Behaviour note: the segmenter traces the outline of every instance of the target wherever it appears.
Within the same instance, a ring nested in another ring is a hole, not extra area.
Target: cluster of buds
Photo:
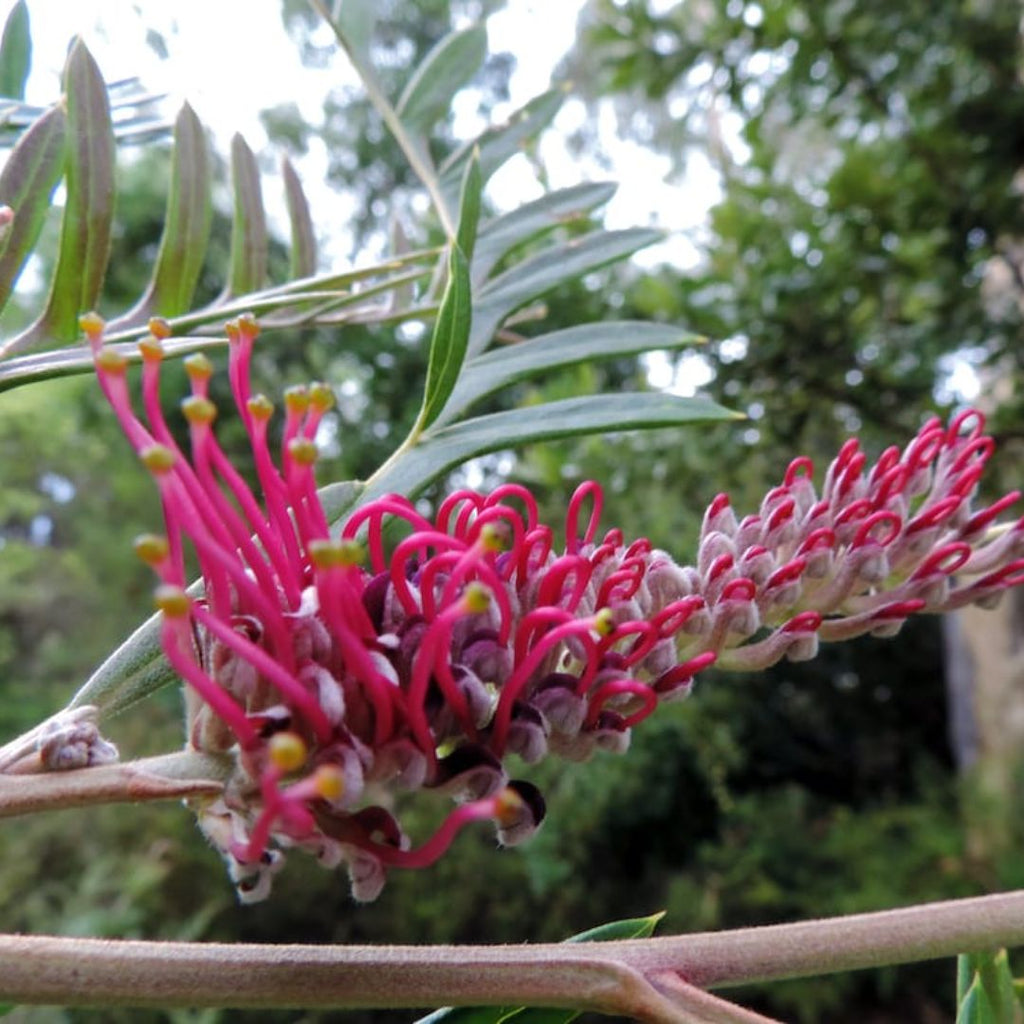
[[[356,899],[374,899],[389,868],[432,864],[466,822],[491,818],[504,845],[528,838],[544,818],[544,800],[534,784],[508,779],[509,754],[530,765],[551,754],[582,761],[598,748],[624,752],[633,729],[662,702],[688,695],[696,674],[710,666],[747,671],[815,655],[819,641],[895,633],[909,615],[991,602],[1024,579],[1024,521],[995,526],[1017,492],[978,510],[971,503],[993,445],[977,412],[962,413],[948,426],[930,420],[904,449],[889,448],[871,467],[855,439],[844,445],[816,491],[809,459],[796,459],[756,514],[738,519],[724,494],[713,500],[704,517],[695,566],[682,565],[643,539],[628,542],[618,528],[600,533],[601,488],[588,481],[572,495],[561,537],[539,520],[535,498],[525,487],[508,483],[487,495],[461,489],[446,497],[431,520],[398,494],[367,502],[331,530],[314,487],[315,435],[332,398],[324,384],[288,391],[279,460],[270,455],[268,399],[250,394],[249,370],[257,324],[248,316],[228,325],[230,384],[252,448],[262,499],[258,500],[214,439],[209,360],[198,354],[185,360],[192,392],[181,405],[190,433],[190,457],[179,449],[162,415],[158,388],[164,324],[155,320],[141,343],[143,418],[134,412],[123,355],[103,345],[101,320],[84,317],[101,387],[161,494],[167,533],[138,540],[137,552],[158,573],[163,649],[189,690],[188,743],[198,750],[233,753],[238,769],[222,795],[199,806],[200,824],[226,859],[243,900],[265,897],[286,848],[303,847],[328,866],[347,865]],[[442,790],[457,805],[433,836],[414,847],[380,794],[394,788]],[[185,547],[192,549],[202,574],[202,597],[185,590]]]

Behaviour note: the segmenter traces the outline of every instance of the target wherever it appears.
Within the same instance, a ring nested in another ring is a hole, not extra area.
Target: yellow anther
[[[151,317],[148,322],[148,329],[151,334],[159,340],[163,340],[171,336],[172,329],[168,321],[161,317]]]
[[[140,457],[143,463],[151,472],[159,474],[169,472],[175,464],[176,456],[172,449],[160,444],[154,444],[140,451]]]
[[[318,767],[313,776],[314,783],[319,796],[328,801],[337,801],[344,794],[345,788],[344,775],[339,766],[331,764],[325,764]]]
[[[310,439],[303,437],[295,437],[288,444],[288,452],[293,461],[300,465],[309,466],[314,464],[318,456],[318,450],[316,444]]]
[[[491,593],[486,587],[479,583],[473,582],[466,586],[463,596],[464,607],[467,613],[478,614],[485,612],[489,608],[491,601]]]
[[[105,321],[94,311],[82,315],[79,319],[79,324],[82,331],[91,339],[99,338],[102,334],[105,326]]]
[[[310,560],[315,568],[322,569],[332,568],[342,564],[340,542],[329,539],[313,539],[308,544],[307,548]]]
[[[215,404],[205,397],[192,395],[182,400],[181,407],[183,414],[188,422],[193,425],[208,425],[213,422],[216,417],[217,412]]]
[[[597,611],[593,620],[593,629],[602,637],[610,635],[615,630],[615,621],[613,611],[609,608],[605,607]]]
[[[240,332],[237,320],[229,320],[223,326],[229,342],[236,342],[239,338]]]
[[[352,566],[361,565],[365,559],[365,548],[359,541],[352,539],[343,539],[339,541],[341,564],[347,567]]]
[[[525,802],[519,794],[511,787],[507,787],[494,796],[495,806],[495,819],[501,825],[507,827],[514,825],[520,820],[526,806]]]
[[[127,359],[119,351],[105,346],[96,355],[94,361],[97,368],[102,371],[109,374],[123,374],[127,367]]]
[[[153,534],[143,534],[136,538],[133,545],[136,555],[145,563],[151,566],[156,566],[165,561],[169,553],[169,544],[165,537]]]
[[[498,525],[491,523],[487,523],[480,529],[479,539],[485,551],[494,553],[498,553],[504,550],[506,545],[506,538],[505,531],[501,529]]]
[[[310,396],[308,391],[303,385],[297,385],[286,389],[284,396],[285,406],[289,412],[301,414],[306,412],[310,404]]]
[[[289,773],[299,770],[305,763],[308,756],[308,750],[306,744],[300,736],[292,732],[285,731],[274,734],[270,739],[268,745],[268,752],[271,763],[283,772]]]
[[[157,336],[152,334],[142,337],[138,343],[138,347],[144,361],[149,361],[158,362],[162,360],[164,353],[161,341]]]
[[[308,393],[311,405],[319,411],[323,412],[331,409],[334,405],[334,395],[329,386],[322,382],[314,382],[309,385]]]
[[[183,364],[187,374],[192,381],[209,379],[213,373],[213,366],[210,360],[202,353],[194,353],[183,360]]]
[[[188,615],[190,608],[190,600],[183,588],[166,584],[158,587],[154,593],[154,604],[156,608],[169,618],[180,618]]]
[[[247,407],[250,415],[259,420],[269,420],[274,410],[273,404],[265,395],[257,394],[248,400]]]
[[[237,319],[237,324],[241,332],[252,338],[259,336],[260,330],[259,325],[254,315],[250,311],[240,315]]]

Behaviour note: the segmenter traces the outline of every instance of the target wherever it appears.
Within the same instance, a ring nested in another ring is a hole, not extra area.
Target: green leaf
[[[310,276],[315,273],[317,260],[317,245],[308,202],[303,190],[298,176],[289,160],[285,157],[282,162],[282,171],[287,206],[291,228],[291,244],[289,270],[289,279],[293,280]]]
[[[26,82],[31,68],[32,46],[29,12],[25,0],[18,0],[11,9],[4,26],[2,38],[0,42],[0,96],[13,99],[23,99]]]
[[[471,262],[473,259],[481,210],[481,196],[483,184],[478,155],[474,155],[467,165],[462,184],[456,242],[467,261]]]
[[[165,686],[180,681],[164,656],[160,645],[161,615],[154,615],[148,619],[129,636],[95,671],[73,697],[68,707],[72,708],[84,705],[95,705],[101,718],[107,718],[120,712],[148,697]]]
[[[0,363],[0,392],[28,383],[93,372],[94,364],[91,351],[88,346],[81,345],[14,358]],[[173,338],[163,343],[164,359],[182,357],[193,352],[223,345],[227,342],[224,337],[194,337]],[[112,343],[112,348],[122,353],[129,362],[141,362],[141,357],[136,343]]]
[[[425,432],[416,444],[391,460],[369,480],[360,500],[360,505],[392,491],[412,497],[429,483],[473,457],[525,444],[587,434],[637,429],[653,429],[740,418],[735,414],[704,398],[683,398],[657,392],[627,392],[623,393],[579,397],[482,416],[436,430]]]
[[[483,179],[488,180],[493,172],[519,151],[551,122],[563,103],[565,94],[562,89],[554,89],[539,95],[513,114],[506,124],[493,127],[458,148],[440,167],[440,182],[442,191],[450,203],[457,197],[464,170],[474,151],[478,149]]]
[[[228,283],[221,299],[246,295],[259,289],[266,279],[269,243],[258,168],[252,151],[241,135],[236,133],[232,140],[231,159],[234,203]]]
[[[47,307],[35,324],[8,343],[4,351],[9,354],[29,347],[43,338],[66,342],[76,339],[79,333],[78,316],[96,306],[109,256],[114,199],[114,161],[115,145],[107,91],[98,68],[84,43],[76,39],[66,63],[64,80],[67,108],[67,195],[62,224],[58,259]]]
[[[662,239],[661,233],[650,229],[628,229],[617,231],[597,231],[546,249],[516,264],[483,286],[476,294],[473,323],[469,343],[469,354],[475,355],[484,349],[504,319],[521,306],[567,281],[605,265],[620,260]]]
[[[985,952],[963,955],[958,958],[957,971],[958,1024],[1019,1024],[1024,1018],[1019,1002],[1007,952],[1004,948],[995,952]]]
[[[335,31],[340,36],[344,37],[345,46],[365,61],[369,61],[369,52],[373,33],[376,22],[377,0],[336,0],[329,17]]]
[[[412,135],[427,136],[436,123],[446,114],[455,95],[475,75],[486,57],[487,42],[486,29],[482,26],[476,26],[450,34],[440,41],[428,54],[410,79],[397,103],[396,113]]]
[[[541,335],[513,345],[495,349],[466,361],[455,387],[438,422],[449,423],[467,407],[486,396],[533,377],[580,362],[634,356],[657,349],[677,349],[702,343],[704,339],[668,325],[642,321],[622,321],[585,324]]]
[[[579,1012],[566,1009],[489,1007],[444,1007],[420,1019],[414,1024],[439,1024],[443,1021],[447,1024],[496,1024],[514,1018],[517,1024],[566,1024],[579,1016]],[[659,912],[650,916],[607,923],[571,937],[563,941],[571,943],[598,941],[624,940],[650,937],[666,912]]]
[[[473,280],[485,280],[496,262],[511,249],[542,232],[583,217],[592,210],[608,201],[616,190],[616,185],[609,183],[589,183],[550,192],[539,199],[521,206],[510,212],[481,225],[472,265]]]
[[[172,174],[163,231],[155,267],[146,291],[134,308],[108,325],[111,331],[132,325],[145,323],[152,314],[170,318],[189,312],[202,267],[209,237],[212,215],[209,157],[205,134],[201,123],[190,106],[185,103],[175,122]]]
[[[354,508],[365,486],[362,481],[338,481],[320,488],[318,493],[321,504],[328,521],[337,521]]]
[[[55,106],[37,119],[21,138],[11,153],[0,175],[0,201],[16,212],[0,250],[0,309],[5,306],[24,263],[34,249],[52,202],[53,193],[63,174],[66,138],[66,115],[63,107]]]
[[[429,427],[440,413],[454,388],[465,357],[472,316],[468,264],[458,245],[453,245],[450,252],[447,283],[431,339],[423,404],[414,429],[415,434]]]

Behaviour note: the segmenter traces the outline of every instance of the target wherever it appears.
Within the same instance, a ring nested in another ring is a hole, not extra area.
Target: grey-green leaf
[[[31,68],[32,46],[29,13],[25,0],[18,0],[12,8],[5,23],[0,44],[0,96],[12,99],[23,99],[26,82]]]
[[[459,147],[440,167],[440,180],[442,191],[451,205],[456,199],[466,164],[471,158],[474,150],[478,150],[483,178],[488,180],[493,172],[539,134],[551,121],[561,106],[565,95],[562,89],[554,89],[539,95],[513,114],[507,123],[489,129],[476,138]]]
[[[438,423],[449,423],[476,401],[527,379],[580,362],[634,356],[654,350],[683,348],[702,343],[705,339],[669,325],[643,321],[619,321],[584,324],[544,334],[516,344],[491,350],[466,362]]]
[[[425,137],[447,112],[454,96],[473,76],[481,66],[486,55],[487,39],[485,28],[481,25],[453,33],[444,38],[429,52],[404,89],[397,103],[396,112],[410,133]]]
[[[704,398],[684,398],[657,392],[624,392],[613,394],[577,397],[478,417],[425,433],[417,443],[369,479],[359,502],[364,503],[390,492],[413,496],[429,483],[473,457],[530,443],[580,435],[624,430],[665,428],[738,418],[736,414]]]
[[[163,231],[155,267],[146,291],[134,308],[108,326],[114,330],[146,322],[152,314],[168,318],[185,314],[190,308],[208,244],[212,215],[209,157],[207,142],[202,124],[190,106],[185,103],[175,122],[172,173]]]
[[[469,342],[469,355],[476,355],[485,348],[504,319],[521,306],[567,281],[625,257],[662,239],[662,233],[649,229],[628,229],[617,231],[597,231],[545,249],[514,265],[477,291],[474,307],[474,319]]]
[[[239,133],[232,138],[231,157],[234,204],[228,284],[220,299],[249,294],[262,286],[266,278],[269,241],[259,173],[256,161],[251,149]]]
[[[284,181],[286,201],[291,229],[291,243],[289,273],[289,279],[294,280],[311,276],[316,272],[317,252],[316,238],[308,203],[299,178],[290,161],[285,157],[282,162],[282,176]]]
[[[64,84],[67,107],[67,157],[66,180],[67,197],[62,222],[58,260],[46,309],[34,325],[7,344],[4,351],[8,354],[28,348],[43,338],[69,342],[79,336],[78,316],[97,304],[109,256],[114,199],[114,161],[115,145],[107,90],[97,65],[81,39],[73,44],[65,67]]]
[[[25,262],[35,246],[51,205],[54,191],[63,174],[66,136],[66,115],[62,106],[55,106],[37,119],[21,138],[11,153],[0,175],[0,201],[16,212],[0,250],[0,308],[4,307]]]
[[[554,191],[481,225],[472,263],[472,274],[474,281],[482,281],[488,276],[495,263],[510,250],[542,232],[563,224],[578,220],[597,207],[607,202],[615,192],[616,186],[610,183],[588,183]]]
[[[458,245],[453,245],[450,252],[447,283],[431,339],[423,405],[414,429],[419,432],[430,426],[441,412],[455,386],[465,357],[472,316],[468,264]]]

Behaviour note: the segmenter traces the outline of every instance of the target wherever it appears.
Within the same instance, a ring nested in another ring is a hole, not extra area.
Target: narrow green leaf
[[[360,505],[390,492],[413,496],[429,483],[473,457],[530,443],[580,435],[638,429],[653,429],[740,418],[735,414],[704,398],[684,398],[656,392],[627,392],[573,398],[483,416],[425,433],[415,445],[391,461],[369,480],[360,500]]]
[[[459,216],[456,241],[459,248],[468,262],[473,260],[481,209],[481,198],[483,183],[478,156],[475,154],[466,167],[460,194]]]
[[[974,977],[974,968],[970,954],[960,954],[957,958],[957,968],[956,1001],[958,1006],[964,1001]]]
[[[289,280],[312,276],[315,272],[317,260],[317,245],[308,202],[303,190],[298,176],[289,160],[285,157],[282,162],[282,173],[285,189],[285,194],[291,229],[291,244],[289,270]]]
[[[259,289],[266,279],[269,242],[258,167],[253,152],[239,133],[232,138],[231,158],[234,205],[228,282],[221,299],[246,295]]]
[[[325,486],[318,491],[321,504],[328,521],[337,521],[354,508],[365,486],[361,481],[339,481]]]
[[[605,265],[626,258],[638,250],[659,241],[662,233],[649,229],[628,229],[617,231],[596,231],[576,239],[547,248],[521,261],[484,285],[476,294],[473,323],[469,343],[469,355],[474,356],[485,348],[504,319],[521,306],[567,281]]]
[[[669,325],[643,321],[621,321],[584,324],[541,335],[516,344],[491,350],[466,362],[437,424],[449,423],[476,401],[527,379],[581,362],[635,356],[654,350],[683,348],[702,343],[704,339]]]
[[[146,322],[152,314],[170,318],[189,312],[202,267],[209,238],[212,217],[210,168],[207,142],[202,124],[187,102],[179,113],[175,123],[172,173],[163,231],[155,267],[146,291],[134,308],[108,325],[111,331]]]
[[[497,1024],[514,1018],[517,1024],[566,1024],[579,1016],[579,1012],[564,1009],[489,1007],[444,1007],[420,1019],[414,1024],[439,1024],[443,1021],[447,1024]],[[610,922],[573,936],[563,941],[570,943],[632,939],[650,937],[666,912],[660,912],[646,917]]]
[[[425,137],[447,112],[455,95],[476,74],[486,57],[487,37],[485,27],[479,25],[464,30],[451,33],[434,46],[414,73],[399,98],[396,108],[397,114],[410,133]]]
[[[37,353],[0,362],[0,393],[24,384],[45,380],[93,372],[94,364],[91,351],[88,346],[81,345]],[[227,339],[221,337],[193,337],[176,338],[166,341],[163,346],[165,359],[182,357],[193,352],[224,345]],[[141,356],[136,343],[112,343],[113,348],[122,353],[129,362],[141,362]]]
[[[52,202],[53,193],[63,174],[66,137],[66,115],[63,107],[55,106],[37,119],[21,138],[11,153],[0,175],[0,202],[10,207],[15,213],[0,252],[0,309],[5,306],[23,266],[36,244]]]
[[[554,89],[539,95],[513,114],[507,123],[489,129],[476,138],[459,147],[439,168],[442,191],[450,203],[454,203],[465,168],[475,149],[479,151],[482,177],[486,180],[503,164],[533,139],[551,122],[563,103],[565,95],[563,89]]]
[[[137,628],[95,671],[76,693],[68,706],[72,708],[84,705],[95,705],[101,719],[110,717],[148,697],[165,686],[180,681],[163,655],[160,643],[161,615],[154,615]]]
[[[975,979],[969,988],[965,997],[959,1005],[955,1024],[1011,1024],[997,1017],[988,995],[979,977],[975,974]]]
[[[465,357],[472,316],[468,264],[458,245],[453,245],[450,252],[448,268],[448,280],[432,335],[430,346],[423,405],[413,432],[419,432],[430,426],[440,413],[454,388]]]
[[[29,12],[25,0],[18,0],[12,8],[5,23],[0,44],[0,96],[15,99],[23,99],[26,82],[31,68],[32,46]]]
[[[486,278],[496,262],[510,250],[542,232],[563,224],[581,219],[591,211],[607,202],[615,192],[616,186],[610,183],[587,183],[547,193],[540,199],[523,205],[510,212],[481,225],[472,264],[472,277],[478,281]]]
[[[114,199],[114,164],[115,146],[107,91],[98,67],[83,42],[79,39],[73,44],[65,67],[64,84],[67,108],[67,147],[66,202],[63,216],[58,260],[46,309],[34,325],[6,345],[4,352],[8,354],[30,347],[43,338],[66,342],[75,340],[79,335],[78,316],[97,304],[109,256]]]
[[[371,41],[376,22],[377,0],[336,0],[329,17],[337,34],[344,37],[347,48],[359,55],[362,60],[368,61]]]

